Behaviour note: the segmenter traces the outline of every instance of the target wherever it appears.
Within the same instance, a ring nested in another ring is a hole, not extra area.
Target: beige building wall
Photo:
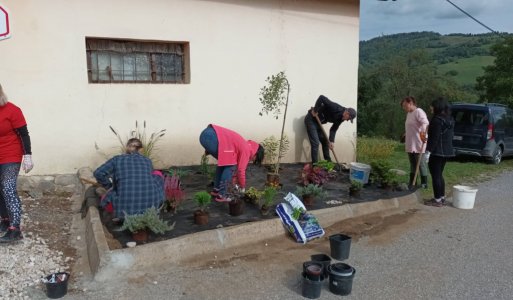
[[[0,4],[10,11],[12,37],[0,42],[0,82],[13,103],[21,107],[27,120],[32,141],[35,166],[32,174],[71,173],[84,166],[96,167],[119,150],[118,141],[109,129],[109,124],[125,135],[134,127],[135,120],[146,120],[148,132],[167,128],[167,133],[157,147],[159,166],[199,164],[203,150],[198,140],[200,132],[211,122],[233,129],[246,138],[259,141],[270,135],[280,136],[281,121],[268,116],[260,116],[259,92],[269,75],[285,71],[291,84],[290,100],[285,129],[292,143],[284,162],[310,161],[310,148],[303,122],[307,110],[321,93],[344,106],[356,107],[359,28],[359,1],[252,0],[156,0],[143,2],[132,0],[87,1],[71,0],[0,0]],[[190,42],[191,84],[89,84],[87,74],[85,37],[97,37]],[[343,122],[337,134],[335,147],[338,158],[346,162],[353,160],[356,123]]]

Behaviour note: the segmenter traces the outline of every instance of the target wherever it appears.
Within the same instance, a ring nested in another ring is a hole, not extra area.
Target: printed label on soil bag
[[[297,242],[303,243],[303,244],[310,240],[321,237],[325,234],[317,219],[314,215],[307,213],[305,207],[297,197],[294,194],[290,193],[284,198],[289,203],[281,203],[277,206],[276,211],[280,218],[286,230],[290,232]],[[294,213],[294,210],[302,212],[300,213]]]

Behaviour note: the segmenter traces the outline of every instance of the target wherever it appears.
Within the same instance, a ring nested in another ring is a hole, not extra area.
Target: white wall
[[[32,141],[35,168],[32,174],[71,173],[83,166],[97,167],[106,157],[95,150],[95,142],[108,156],[118,152],[118,142],[107,126],[112,126],[124,134],[133,129],[135,120],[146,120],[149,131],[166,128],[168,132],[157,149],[161,166],[198,164],[203,150],[198,141],[199,133],[211,122],[235,130],[248,139],[261,140],[269,135],[280,135],[281,121],[268,116],[260,117],[259,92],[267,76],[284,70],[292,86],[286,128],[292,147],[284,161],[310,161],[309,145],[303,123],[304,116],[319,94],[323,94],[344,106],[356,106],[358,55],[359,1],[250,0],[156,0],[143,2],[132,0],[89,1],[69,0],[1,0],[0,4],[10,11],[12,37],[0,42],[0,82],[11,101],[21,107],[27,120]],[[190,42],[191,84],[88,84],[85,43],[86,37],[97,37]],[[352,161],[356,124],[344,122],[338,131],[335,145],[338,158],[342,161]]]

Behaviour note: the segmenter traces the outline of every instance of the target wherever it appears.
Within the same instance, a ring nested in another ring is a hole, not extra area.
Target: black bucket
[[[327,268],[331,263],[331,257],[325,254],[313,254],[315,255],[311,255],[311,260],[314,261],[322,263],[324,267],[324,275],[326,279],[328,277],[328,273]]]
[[[54,273],[45,277],[46,293],[47,297],[54,299],[60,298],[66,295],[68,287],[68,282],[70,274],[66,272],[57,272],[59,273]]]
[[[322,285],[323,281],[321,280],[310,280],[304,271],[302,274],[302,296],[311,299],[316,299],[320,297]],[[323,275],[322,278],[323,279]]]
[[[346,264],[342,263],[336,263],[338,264],[333,264],[328,267],[329,279],[329,289],[333,294],[345,296],[350,294],[352,290],[352,285],[356,270],[352,267]]]
[[[309,279],[315,281],[323,281],[325,277],[324,265],[320,262],[316,261],[308,261],[303,263],[303,272],[306,276]]]
[[[329,238],[330,242],[331,256],[332,257],[337,260],[344,260],[349,258],[351,242],[351,237],[347,236],[343,234],[334,234],[336,235],[331,235]]]

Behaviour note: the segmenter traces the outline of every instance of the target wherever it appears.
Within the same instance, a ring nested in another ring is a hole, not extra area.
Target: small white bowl
[[[131,242],[127,242],[126,245],[127,247],[131,248],[135,247],[137,243],[132,241]]]

